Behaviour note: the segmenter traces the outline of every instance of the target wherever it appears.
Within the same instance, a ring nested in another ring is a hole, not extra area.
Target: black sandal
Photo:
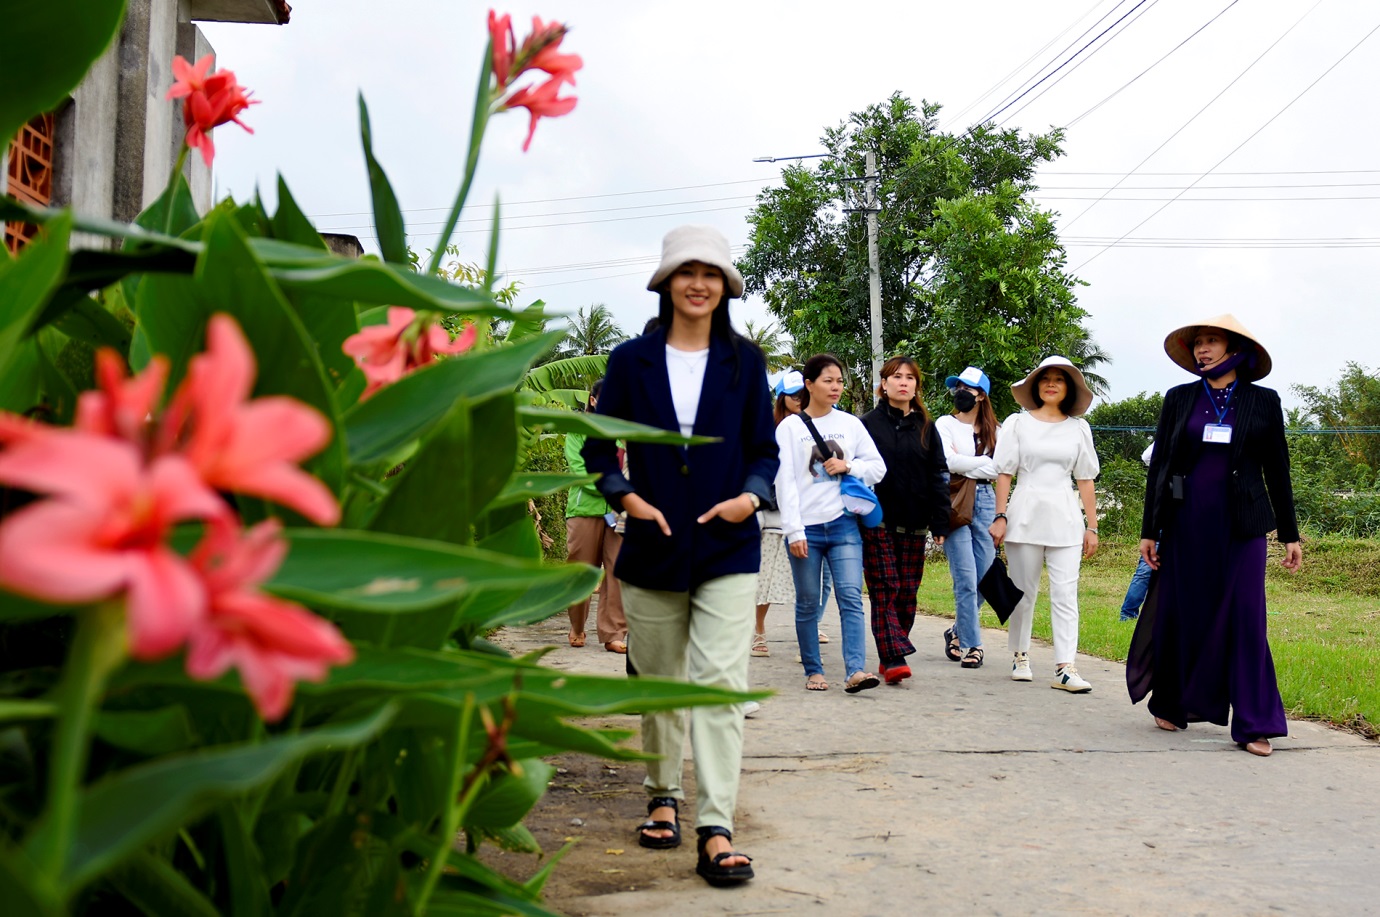
[[[951,661],[960,661],[962,655],[960,642],[955,629],[951,627],[945,630],[944,634],[945,648],[945,655]]]
[[[732,834],[728,829],[721,826],[706,826],[697,829],[699,854],[696,872],[712,886],[721,887],[735,885],[754,878],[754,873],[751,863],[752,858],[733,850],[720,853],[711,858],[706,851],[706,844],[711,837],[720,836],[732,841]],[[748,860],[747,864],[735,866],[723,866],[722,861],[735,857],[742,857]]]
[[[963,657],[960,667],[972,669],[978,668],[983,665],[984,657],[984,650],[980,647],[971,647]]]
[[[672,797],[652,797],[648,803],[648,816],[657,808],[669,807],[677,812],[676,821],[648,820],[638,826],[639,840],[640,846],[651,849],[667,849],[678,847],[682,841],[678,816],[678,800]],[[646,830],[667,830],[673,832],[669,837],[657,837],[646,834]]]

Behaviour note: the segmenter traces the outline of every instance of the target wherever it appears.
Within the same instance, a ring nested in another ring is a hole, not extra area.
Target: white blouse
[[[1045,423],[1023,412],[1011,415],[1003,424],[994,457],[997,473],[1017,475],[1016,487],[1008,502],[1006,541],[1056,547],[1081,545],[1085,528],[1078,496],[1070,480],[1092,480],[1100,472],[1100,465],[1094,448],[1090,426],[1084,419],[1071,417],[1057,423]]]
[[[960,475],[989,483],[997,477],[997,471],[992,457],[985,455],[977,456],[974,435],[976,425],[965,423],[951,413],[935,420],[935,427],[942,443],[949,472]],[[998,427],[998,441],[1000,438],[1000,428]]]

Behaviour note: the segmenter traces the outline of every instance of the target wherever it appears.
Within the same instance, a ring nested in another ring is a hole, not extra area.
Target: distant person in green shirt
[[[622,543],[622,535],[615,530],[616,514],[592,482],[571,488],[567,502],[567,548],[569,561],[589,564],[604,569],[605,575],[598,590],[597,636],[607,651],[622,654],[627,652],[627,624],[623,609],[619,582],[612,572]],[[587,598],[569,607],[570,631],[568,637],[571,647],[583,647],[586,642],[585,628],[591,601]],[[581,451],[587,437],[577,433],[566,433],[565,452],[571,474],[585,474],[586,470]],[[590,413],[595,410],[603,383],[601,379],[592,386],[586,409]]]

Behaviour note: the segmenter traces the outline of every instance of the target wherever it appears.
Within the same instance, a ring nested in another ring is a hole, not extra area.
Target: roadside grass
[[[1380,542],[1359,539],[1313,538],[1306,542],[1303,571],[1292,576],[1277,565],[1282,549],[1272,544],[1266,589],[1269,612],[1269,637],[1283,701],[1291,716],[1321,720],[1375,739],[1380,737],[1380,554]],[[1084,562],[1080,579],[1080,652],[1124,663],[1135,622],[1119,622],[1119,609],[1136,562],[1137,542],[1124,538],[1104,539],[1095,558]],[[924,579],[918,596],[923,613],[953,617],[952,583],[943,554],[928,555]],[[1043,579],[1036,606],[1032,634],[1045,641],[1051,640],[1047,579]],[[990,662],[1005,663],[1005,641],[987,648]],[[994,613],[984,605],[981,624],[985,627],[1001,627]]]

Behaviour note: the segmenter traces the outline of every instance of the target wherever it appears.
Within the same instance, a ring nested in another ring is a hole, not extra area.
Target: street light
[[[865,154],[865,175],[866,201],[864,209],[867,216],[868,240],[870,317],[872,365],[872,388],[874,392],[880,385],[880,375],[883,358],[880,265],[879,259],[877,214],[879,210],[876,199],[877,177],[874,151],[868,149]],[[778,157],[764,156],[752,160],[758,163],[773,163],[778,161],[817,158],[833,158],[832,152]]]

